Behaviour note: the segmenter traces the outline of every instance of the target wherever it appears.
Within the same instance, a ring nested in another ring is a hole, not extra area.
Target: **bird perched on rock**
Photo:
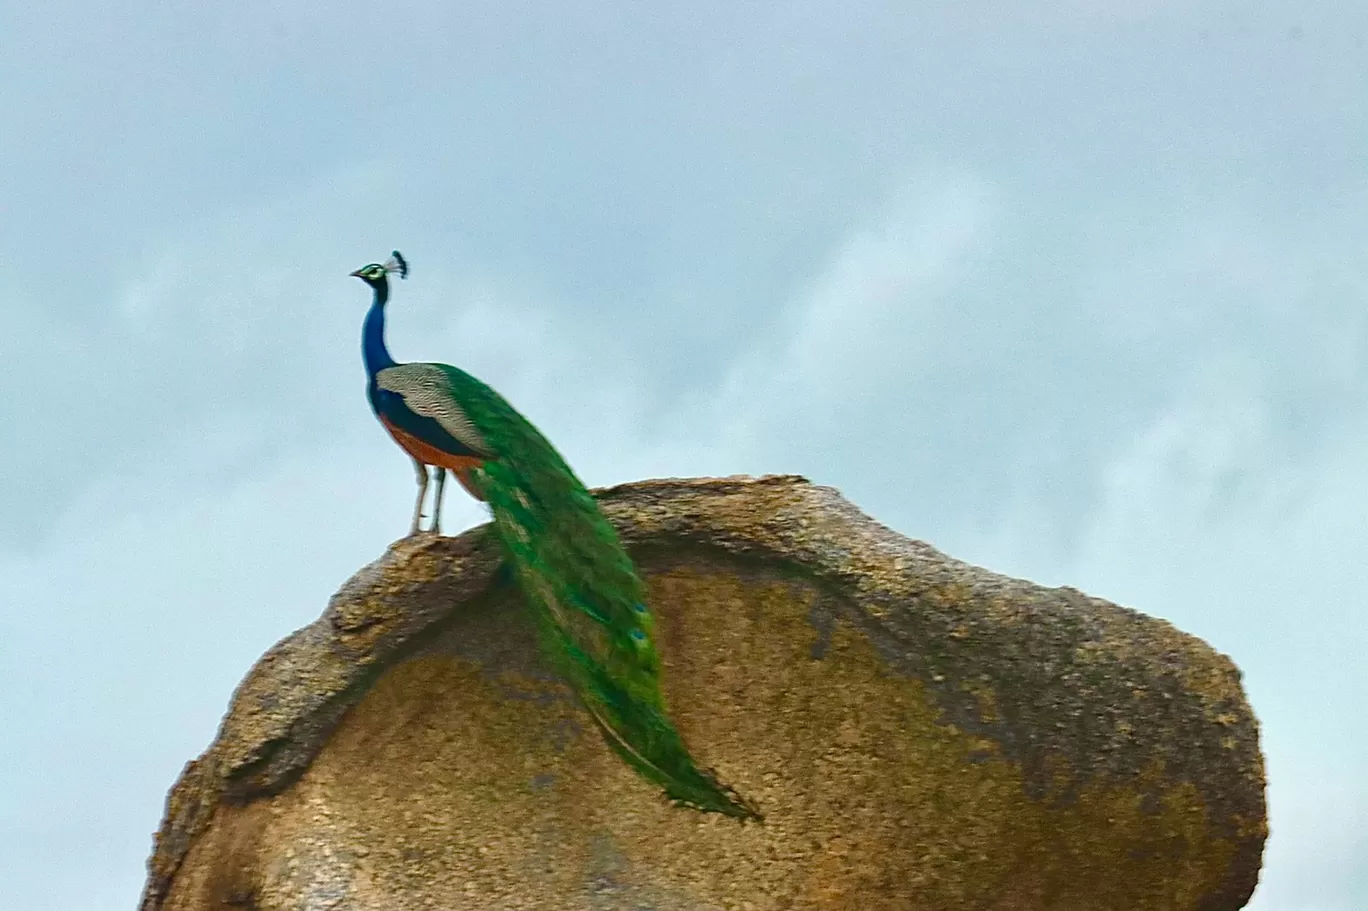
[[[760,819],[757,810],[709,771],[699,768],[667,715],[659,682],[660,662],[653,641],[654,620],[644,603],[644,586],[615,531],[583,484],[540,432],[491,388],[458,368],[436,363],[396,363],[386,347],[384,332],[390,273],[406,279],[409,265],[396,250],[385,264],[372,263],[350,273],[373,288],[373,302],[364,322],[362,348],[368,379],[368,399],[378,419],[414,462],[419,488],[410,534],[418,534],[430,465],[435,467],[437,489],[431,530],[438,533],[445,473],[452,472],[467,491],[490,507],[494,530],[514,576],[534,610],[542,646],[568,680],[618,756],[678,804],[746,819]]]

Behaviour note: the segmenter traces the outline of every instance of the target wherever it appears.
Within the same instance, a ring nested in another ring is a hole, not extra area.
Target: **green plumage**
[[[603,732],[606,742],[624,761],[680,804],[741,818],[760,819],[759,813],[740,795],[697,766],[667,714],[659,683],[660,661],[654,645],[653,620],[644,603],[644,586],[616,533],[589,492],[542,434],[493,390],[465,372],[446,365],[426,365],[440,368],[449,388],[441,391],[461,410],[495,457],[471,473],[474,486],[492,510],[495,531],[534,612],[544,652],[553,658]]]

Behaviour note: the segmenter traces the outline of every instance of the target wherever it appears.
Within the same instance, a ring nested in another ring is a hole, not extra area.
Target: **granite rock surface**
[[[498,909],[702,911],[706,909],[1001,909],[1236,909],[1256,886],[1267,827],[1258,729],[1232,660],[1169,624],[1067,588],[1049,589],[963,563],[874,523],[831,489],[781,477],[645,481],[596,492],[648,580],[671,712],[696,757],[760,806],[766,821],[757,825],[672,807],[617,760],[539,655],[518,592],[500,579],[496,547],[483,526],[452,538],[423,535],[400,541],[342,586],[318,621],[281,641],[257,663],[235,693],[216,740],[173,786],[151,860],[141,911]]]

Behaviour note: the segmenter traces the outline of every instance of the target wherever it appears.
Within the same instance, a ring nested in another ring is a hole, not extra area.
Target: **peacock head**
[[[385,263],[373,263],[362,267],[350,273],[351,276],[360,278],[368,284],[376,288],[387,286],[387,274],[397,272],[401,279],[406,279],[408,272],[408,263],[396,249]]]

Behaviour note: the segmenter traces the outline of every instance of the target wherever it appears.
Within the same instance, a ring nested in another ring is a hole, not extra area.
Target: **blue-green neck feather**
[[[363,327],[362,346],[363,356],[368,375],[372,381],[378,371],[394,366],[396,362],[389,353],[384,339],[385,321],[384,307],[388,296],[388,282],[382,278],[379,284],[373,285],[375,293],[372,305],[365,319]]]

